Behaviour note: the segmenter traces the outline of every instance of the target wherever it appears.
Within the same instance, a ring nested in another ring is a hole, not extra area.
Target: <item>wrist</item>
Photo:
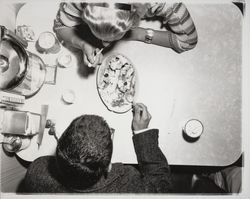
[[[135,28],[130,31],[129,38],[128,38],[129,40],[140,41],[144,41],[145,35],[145,29],[140,27],[137,27]]]
[[[138,41],[142,41],[143,43],[146,33],[145,29],[143,28],[138,27],[137,32],[137,39]]]
[[[146,29],[145,32],[146,32],[145,35],[144,42],[148,44],[151,44],[154,37],[154,33],[155,34],[153,29]]]
[[[151,44],[153,40],[155,32],[153,29],[145,28],[137,27],[137,28],[132,31],[134,31],[133,34],[135,39],[134,40],[140,41],[144,42],[148,44]]]

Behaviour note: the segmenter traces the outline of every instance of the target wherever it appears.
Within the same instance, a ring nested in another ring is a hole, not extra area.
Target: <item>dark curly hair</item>
[[[56,153],[57,166],[61,175],[65,180],[63,180],[67,182],[67,186],[78,188],[88,187],[96,183],[100,178],[102,176],[106,174],[108,166],[109,166],[111,159],[113,147],[111,137],[110,127],[107,123],[102,117],[94,115],[83,115],[73,120],[69,126],[65,131],[60,138],[57,146]]]

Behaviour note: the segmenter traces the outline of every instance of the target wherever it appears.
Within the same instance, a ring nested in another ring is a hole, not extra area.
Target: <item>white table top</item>
[[[241,46],[242,14],[233,4],[191,4],[187,6],[197,27],[199,39],[197,47],[189,52],[178,54],[169,49],[140,42],[119,42],[109,54],[116,52],[126,55],[133,63],[136,69],[138,78],[137,87],[136,101],[145,103],[152,116],[150,127],[159,128],[159,145],[170,164],[183,165],[222,166],[230,164],[237,160],[242,151],[241,146]],[[56,120],[57,133],[59,137],[73,119],[82,114],[97,114],[103,116],[115,131],[114,143],[113,162],[119,162],[136,163],[136,158],[133,146],[131,129],[132,113],[116,114],[108,111],[98,95],[96,87],[96,72],[85,77],[78,71],[81,67],[80,60],[75,56],[74,64],[69,68],[58,68],[56,85],[44,85],[37,95],[27,100],[23,109],[35,112],[40,112],[41,104],[49,104],[49,110],[48,117]],[[52,31],[53,21],[58,8],[56,3],[45,2],[43,3],[27,3],[18,13],[16,25],[31,25],[36,34],[45,31]],[[38,156],[54,153],[56,145],[55,139],[46,132],[40,150],[29,148],[18,153],[21,158],[28,160]],[[186,121],[193,118],[198,119],[204,124],[204,131],[200,139],[195,142],[189,142],[184,139],[182,133],[182,128]],[[73,89],[76,94],[75,104],[67,105],[61,99],[62,92],[68,88]],[[56,57],[41,55],[45,62],[53,64]],[[159,27],[156,22],[142,23],[142,26],[148,26]],[[38,54],[30,42],[28,49]]]

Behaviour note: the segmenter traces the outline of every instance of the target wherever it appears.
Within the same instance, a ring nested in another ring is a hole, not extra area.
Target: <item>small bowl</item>
[[[62,95],[62,99],[67,103],[69,104],[73,104],[75,100],[75,92],[73,90],[69,89],[67,90],[65,90]]]
[[[71,67],[72,57],[69,53],[63,52],[59,54],[57,60],[58,65],[63,68],[66,68]]]

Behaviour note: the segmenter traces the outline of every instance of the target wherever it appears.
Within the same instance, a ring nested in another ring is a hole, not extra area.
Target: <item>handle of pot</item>
[[[21,45],[26,48],[28,47],[28,42],[17,35],[3,26],[0,26],[0,41],[5,37],[9,37],[15,40]]]

